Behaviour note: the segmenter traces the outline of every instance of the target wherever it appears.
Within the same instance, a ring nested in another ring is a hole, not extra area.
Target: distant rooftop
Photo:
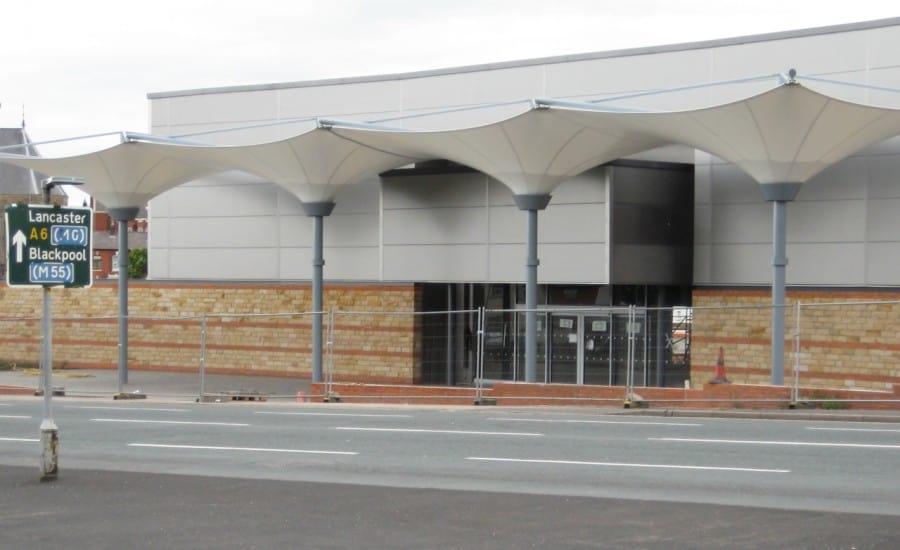
[[[46,176],[40,173],[8,164],[0,162],[0,195],[41,195],[41,182]],[[25,154],[35,156],[40,156],[27,134],[25,128],[0,128],[0,147],[16,145],[23,145],[22,150],[15,149],[5,150],[6,153]],[[66,196],[65,191],[59,187],[53,187],[53,195]]]

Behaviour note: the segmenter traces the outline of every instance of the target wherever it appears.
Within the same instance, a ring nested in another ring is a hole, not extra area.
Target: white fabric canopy
[[[340,138],[327,129],[321,126],[289,138],[271,142],[249,145],[208,147],[196,149],[194,156],[207,164],[217,166],[224,170],[242,170],[282,186],[304,202],[331,202],[342,185],[353,183],[386,170],[407,164],[415,160],[368,147]]]
[[[410,157],[447,159],[476,169],[497,179],[506,185],[517,195],[548,195],[565,180],[597,165],[664,144],[665,140],[654,134],[633,130],[624,119],[609,117],[603,125],[586,125],[573,116],[535,105],[526,111],[496,122],[475,127],[440,131],[410,130],[330,122],[333,132],[356,143]]]
[[[791,82],[745,99],[721,105],[688,111],[664,113],[613,113],[591,105],[578,106],[571,104],[552,107],[575,123],[595,128],[606,128],[612,120],[630,127],[635,131],[648,133],[668,142],[690,145],[729,161],[744,170],[760,184],[804,183],[829,166],[868,146],[900,134],[900,110],[856,104],[830,97],[796,83]]]
[[[180,184],[214,173],[220,169],[205,163],[195,152],[198,147],[136,134],[123,134],[123,142],[99,151],[67,157],[52,158],[32,157],[0,153],[0,161],[37,171],[49,176],[77,177],[84,180],[84,190],[110,209],[143,207],[153,197]]]

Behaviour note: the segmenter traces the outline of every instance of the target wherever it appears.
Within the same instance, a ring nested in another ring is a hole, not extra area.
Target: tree
[[[131,279],[141,279],[146,277],[148,264],[147,259],[147,252],[146,248],[137,248],[129,250],[129,255],[128,259],[129,263],[128,268],[128,277]]]

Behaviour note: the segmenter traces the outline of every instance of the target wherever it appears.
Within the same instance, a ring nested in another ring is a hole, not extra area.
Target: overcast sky
[[[0,127],[19,127],[23,114],[33,142],[118,130],[147,131],[147,93],[189,89],[369,75],[684,42],[870,20],[900,15],[895,1],[866,0],[242,0],[25,0],[3,2],[0,12]]]

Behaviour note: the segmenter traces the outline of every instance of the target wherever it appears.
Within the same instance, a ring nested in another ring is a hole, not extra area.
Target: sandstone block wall
[[[799,381],[801,386],[824,388],[852,388],[890,391],[900,383],[900,292],[834,291],[788,291],[785,312],[785,382],[789,383],[795,358],[793,351],[799,327]],[[724,352],[726,377],[733,382],[749,384],[770,384],[771,296],[769,290],[732,290],[704,289],[694,291],[691,362],[692,386],[699,387],[713,378],[720,348]],[[798,322],[796,303],[800,304]]]
[[[285,284],[204,284],[133,281],[129,287],[129,369],[199,371],[203,328],[202,316],[207,316],[205,366],[208,372],[275,374],[309,377],[311,366],[311,288],[307,285]],[[420,303],[420,291],[413,286],[333,285],[324,290],[324,308],[368,313],[335,315],[334,328],[334,380],[343,381],[414,383],[421,378],[421,351],[418,347],[416,312]],[[114,282],[98,282],[90,289],[52,289],[54,365],[75,368],[115,368],[118,355],[117,286]],[[39,362],[42,297],[40,289],[0,287],[0,362],[32,364]]]

